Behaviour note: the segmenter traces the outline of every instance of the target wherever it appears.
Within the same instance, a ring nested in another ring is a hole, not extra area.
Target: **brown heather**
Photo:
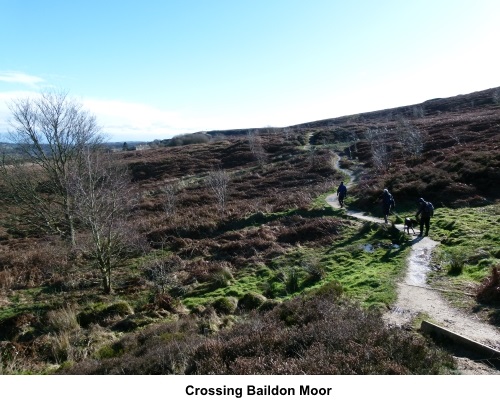
[[[126,353],[114,358],[100,361],[86,360],[63,372],[74,374],[265,374],[437,374],[446,371],[445,366],[452,366],[452,358],[434,348],[421,337],[405,331],[386,329],[379,315],[361,309],[355,304],[338,301],[335,295],[318,295],[309,299],[297,298],[281,305],[266,313],[253,313],[250,318],[212,336],[202,336],[192,317],[171,324],[151,327],[142,332],[132,334],[113,344],[113,350]]]
[[[90,258],[77,249],[69,250],[61,240],[11,226],[8,216],[16,210],[0,187],[0,290],[1,372],[42,372],[55,365],[62,365],[61,373],[185,374],[424,374],[446,372],[452,360],[414,332],[384,328],[378,314],[361,309],[360,305],[337,300],[342,286],[330,285],[335,294],[301,297],[282,304],[269,299],[252,313],[223,300],[187,310],[179,302],[185,295],[194,294],[198,285],[206,282],[208,291],[227,285],[260,265],[267,266],[295,248],[326,248],[343,236],[351,221],[313,203],[315,199],[335,189],[344,175],[335,169],[332,147],[342,156],[341,166],[355,169],[359,183],[348,191],[358,208],[372,211],[383,188],[389,188],[398,202],[405,202],[413,208],[415,199],[423,195],[438,206],[455,207],[496,203],[500,195],[500,108],[492,89],[467,95],[428,101],[422,104],[298,125],[287,129],[261,129],[258,156],[250,149],[246,130],[209,133],[210,143],[204,137],[192,137],[176,146],[113,153],[114,158],[127,165],[133,179],[132,190],[138,201],[127,221],[127,229],[136,230],[148,241],[126,257],[127,261],[113,272],[113,294],[101,294],[99,276]],[[156,254],[174,256],[179,265],[171,292],[153,285],[147,270]],[[221,215],[217,200],[207,185],[207,174],[220,168],[230,175],[227,202]],[[410,153],[399,143],[402,117],[425,137],[421,154]],[[384,134],[387,166],[375,170],[372,146],[365,136],[369,130]],[[477,295],[480,301],[498,302],[498,271],[497,267]],[[307,272],[314,282],[322,281],[323,273],[319,263],[309,262]],[[107,313],[120,303],[127,311]],[[290,281],[285,288],[295,293],[294,283]],[[200,138],[204,143],[191,143]]]

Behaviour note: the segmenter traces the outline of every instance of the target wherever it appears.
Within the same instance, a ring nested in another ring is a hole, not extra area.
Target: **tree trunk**
[[[111,289],[111,281],[110,272],[105,272],[102,277],[103,287],[103,292],[106,294],[110,294],[112,290]]]

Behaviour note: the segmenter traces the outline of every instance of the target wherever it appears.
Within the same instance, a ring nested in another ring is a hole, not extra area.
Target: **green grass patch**
[[[268,264],[253,268],[248,268],[236,274],[231,285],[214,289],[208,285],[201,285],[188,296],[183,299],[183,304],[189,308],[210,304],[223,297],[230,296],[240,298],[247,293],[252,292],[264,295],[269,299],[285,300],[303,293],[311,292],[331,283],[341,286],[345,295],[360,302],[367,307],[385,307],[396,299],[396,282],[404,270],[409,244],[405,236],[390,226],[352,221],[348,221],[342,232],[343,237],[338,239],[329,246],[315,247],[297,246]]]
[[[242,298],[246,293],[253,292],[262,294],[265,289],[265,285],[272,272],[265,266],[254,268],[248,268],[238,274],[230,285],[213,289],[210,283],[203,283],[196,289],[187,296],[182,299],[183,304],[190,309],[214,303],[218,299],[225,297],[231,297]]]
[[[482,281],[489,273],[492,266],[500,262],[499,252],[500,240],[500,205],[492,205],[483,207],[451,209],[445,208],[440,208],[431,220],[432,238],[440,242],[436,258],[441,268],[450,276],[477,283]]]

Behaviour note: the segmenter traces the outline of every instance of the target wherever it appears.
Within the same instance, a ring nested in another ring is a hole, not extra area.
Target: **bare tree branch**
[[[73,215],[73,201],[68,191],[69,167],[79,161],[83,148],[102,143],[95,117],[84,110],[81,105],[69,98],[65,92],[43,92],[37,99],[24,98],[12,101],[9,107],[12,115],[11,122],[12,129],[9,133],[9,140],[17,145],[16,156],[9,161],[3,160],[3,172],[13,176],[19,175],[19,179],[6,182],[10,187],[10,193],[19,205],[26,205],[20,211],[26,213],[37,205],[44,215],[29,215],[19,219],[35,226],[60,235],[75,244],[75,227]],[[33,179],[28,179],[26,175],[29,172],[37,174]],[[36,216],[40,216],[38,224]],[[8,169],[14,167],[15,171]],[[47,220],[48,215],[51,219]]]
[[[251,152],[261,166],[266,162],[267,158],[265,151],[262,145],[262,141],[260,136],[257,130],[248,131],[248,140]]]
[[[130,180],[125,168],[117,167],[108,155],[96,149],[87,148],[82,155],[82,164],[75,170],[71,180],[71,189],[75,202],[75,216],[79,221],[90,233],[90,239],[81,246],[85,251],[95,262],[101,274],[104,292],[111,293],[111,273],[132,251],[137,249],[139,237],[135,232],[127,226],[125,220],[131,209],[134,201],[130,191]]]
[[[228,195],[228,187],[230,179],[229,175],[226,171],[222,169],[218,169],[210,172],[207,177],[207,183],[209,187],[217,199],[218,207],[220,215],[223,215],[225,212]]]
[[[372,162],[377,171],[382,171],[386,170],[389,164],[390,160],[387,144],[387,128],[378,128],[376,129],[369,129],[365,134],[366,139],[370,142],[371,149],[372,153]]]
[[[398,123],[398,140],[405,152],[405,153],[415,159],[419,157],[422,153],[424,146],[425,136],[424,132],[420,130],[412,124],[409,120],[405,119],[400,119]]]

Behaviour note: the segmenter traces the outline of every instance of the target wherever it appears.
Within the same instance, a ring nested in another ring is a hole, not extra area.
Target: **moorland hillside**
[[[126,228],[133,234],[134,249],[128,249],[112,269],[112,292],[103,292],[95,258],[81,247],[90,239],[90,230],[78,222],[76,248],[57,236],[12,219],[21,212],[3,188],[0,236],[0,342],[2,372],[68,373],[329,374],[417,374],[453,372],[453,359],[444,349],[417,333],[414,324],[400,330],[385,328],[379,317],[395,301],[395,282],[402,274],[411,241],[391,225],[363,223],[326,204],[325,196],[334,192],[345,175],[338,167],[353,170],[358,184],[349,188],[347,206],[381,215],[379,198],[382,190],[389,187],[397,202],[396,222],[406,215],[414,215],[416,199],[423,196],[437,206],[430,235],[441,243],[430,282],[451,293],[448,299],[466,311],[475,311],[484,321],[499,325],[498,288],[499,235],[500,87],[463,96],[428,101],[421,104],[302,124],[291,127],[209,132],[197,143],[112,153],[113,161],[128,168],[131,207],[126,216]]]

